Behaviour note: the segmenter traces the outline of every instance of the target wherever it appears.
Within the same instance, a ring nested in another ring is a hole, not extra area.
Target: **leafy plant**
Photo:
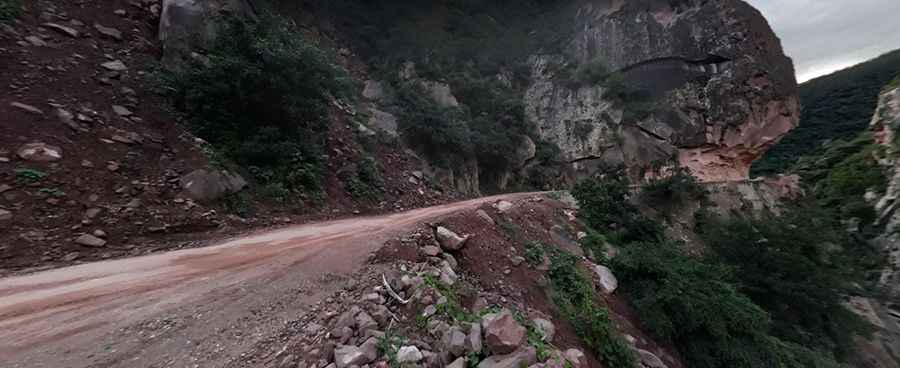
[[[67,194],[58,188],[42,188],[37,192],[40,194],[46,196],[54,197],[58,198],[67,196],[65,195]]]
[[[608,250],[606,237],[599,233],[591,229],[586,229],[586,236],[579,241],[579,244],[589,259],[596,263],[607,263],[607,252]]]
[[[582,208],[580,215],[590,228],[598,230],[610,235],[614,242],[626,243],[636,241],[655,241],[663,236],[663,229],[661,224],[646,217],[629,201],[630,194],[627,176],[621,171],[617,171],[602,177],[586,179],[577,184],[572,193],[579,202]]]
[[[290,191],[311,193],[320,191],[321,164],[319,160],[320,152],[329,125],[328,116],[331,99],[349,96],[352,84],[344,71],[333,63],[328,55],[298,32],[284,20],[268,14],[255,23],[227,17],[220,20],[217,39],[208,52],[209,64],[191,64],[162,71],[159,78],[176,107],[185,113],[188,128],[216,148],[211,150],[247,169],[261,185],[278,184]]]
[[[526,242],[524,252],[524,257],[526,261],[529,265],[534,266],[540,265],[543,261],[543,258],[545,254],[545,247],[544,245],[534,241]]]
[[[584,273],[578,264],[578,257],[560,250],[554,250],[550,257],[551,263],[548,275],[551,286],[551,298],[558,307],[560,311],[569,321],[586,346],[609,368],[630,368],[635,366],[636,359],[633,352],[627,343],[614,330],[607,311],[597,304],[597,298],[591,278]]]
[[[19,16],[21,12],[21,4],[20,0],[0,0],[0,23],[5,23],[11,21]]]
[[[42,180],[48,176],[49,174],[40,170],[28,168],[19,168],[14,170],[17,182],[21,184],[31,184]]]

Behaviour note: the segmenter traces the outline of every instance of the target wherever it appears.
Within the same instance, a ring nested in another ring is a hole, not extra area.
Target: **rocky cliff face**
[[[886,89],[880,96],[878,106],[872,120],[871,126],[876,142],[887,147],[887,154],[879,161],[889,172],[887,188],[884,195],[876,200],[875,207],[878,216],[877,225],[883,226],[883,232],[873,241],[887,256],[887,261],[880,274],[879,284],[885,292],[885,296],[879,300],[860,298],[854,300],[853,306],[878,328],[872,340],[860,343],[869,367],[890,367],[895,365],[900,354],[900,271],[900,211],[897,210],[900,204],[900,161],[897,157],[896,132],[900,124],[900,88]]]
[[[792,63],[783,53],[780,43],[761,14],[743,1],[627,1],[584,1],[574,18],[575,32],[561,54],[534,56],[533,83],[525,95],[527,117],[539,126],[541,136],[558,144],[567,160],[584,175],[601,166],[625,165],[633,176],[640,177],[653,162],[675,160],[704,181],[747,180],[751,163],[798,123],[799,107]],[[628,112],[630,101],[616,103],[605,97],[609,89],[601,85],[574,87],[560,80],[560,70],[585,68],[597,63],[622,76],[626,85],[653,101],[652,112],[636,117]]]

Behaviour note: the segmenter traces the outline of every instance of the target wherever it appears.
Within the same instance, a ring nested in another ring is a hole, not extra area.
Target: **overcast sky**
[[[900,0],[745,0],[762,11],[780,38],[787,54],[793,58],[797,71],[797,79],[801,82],[845,68],[892,50],[900,48]]]

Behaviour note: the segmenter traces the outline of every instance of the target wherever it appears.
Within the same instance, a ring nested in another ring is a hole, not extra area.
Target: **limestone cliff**
[[[561,54],[539,55],[533,58],[533,83],[525,95],[527,116],[538,125],[541,136],[558,144],[567,160],[585,175],[598,166],[625,165],[633,176],[640,177],[652,163],[675,158],[703,181],[727,181],[748,179],[750,164],[796,124],[800,114],[792,63],[783,53],[780,43],[761,14],[749,5],[739,0],[711,1],[626,1],[584,1],[574,17],[575,32]],[[628,108],[605,97],[607,89],[601,85],[574,87],[560,80],[561,70],[582,68],[601,62],[610,72],[622,75],[626,84],[654,101],[653,112],[636,118],[627,113]]]
[[[885,253],[888,259],[880,274],[879,284],[884,290],[884,296],[878,300],[856,298],[853,305],[878,328],[873,340],[861,343],[869,367],[892,367],[900,358],[900,271],[900,211],[896,211],[900,205],[900,163],[896,142],[896,133],[900,125],[900,87],[887,88],[879,97],[879,103],[871,123],[871,127],[877,143],[887,147],[887,153],[880,161],[889,173],[886,193],[874,203],[878,217],[877,224],[883,228],[882,233],[873,241]]]

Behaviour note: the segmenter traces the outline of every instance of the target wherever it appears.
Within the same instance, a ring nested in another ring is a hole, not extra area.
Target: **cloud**
[[[787,54],[793,58],[797,70],[798,80],[803,81],[841,69],[877,56],[883,53],[900,48],[900,23],[896,20],[900,12],[900,1],[891,0],[746,0],[762,11],[780,38]]]

